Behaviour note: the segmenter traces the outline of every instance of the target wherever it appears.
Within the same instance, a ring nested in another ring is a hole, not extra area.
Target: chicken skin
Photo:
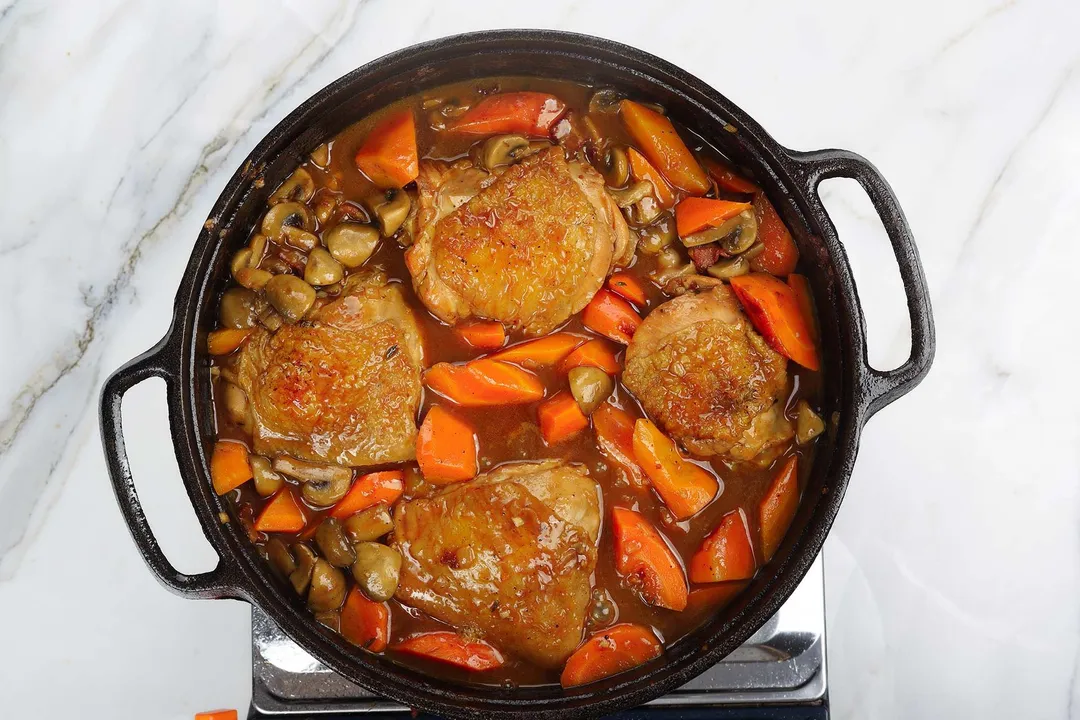
[[[566,159],[562,149],[553,146],[493,175],[463,160],[451,165],[442,162],[422,161],[418,180],[418,210],[413,229],[414,243],[405,255],[416,293],[431,312],[449,325],[472,317],[498,321],[531,335],[542,335],[556,328],[588,303],[614,267],[631,261],[635,245],[620,211],[606,191],[603,179],[590,165]]]
[[[786,361],[753,328],[732,291],[719,280],[695,277],[691,283],[675,281],[667,287],[669,292],[685,292],[654,309],[642,322],[628,347],[623,383],[640,401],[645,411],[674,439],[693,454],[701,456],[726,454],[737,460],[751,460],[765,450],[790,440],[794,431],[783,413],[782,400],[787,387]]]
[[[416,319],[407,305],[400,284],[388,284],[385,275],[378,271],[350,276],[342,296],[317,310],[309,319],[294,325],[284,325],[273,334],[258,328],[244,348],[238,364],[238,382],[249,398],[253,424],[254,451],[264,455],[286,454],[309,461],[358,466],[406,461],[415,458],[416,420],[421,397],[422,341]]]
[[[542,461],[507,465],[467,482],[455,484],[434,496],[402,503],[395,511],[392,541],[404,559],[396,599],[454,626],[466,635],[482,637],[501,648],[544,667],[559,668],[581,642],[591,591],[591,576],[596,564],[600,514],[599,487],[580,468],[561,461]]]

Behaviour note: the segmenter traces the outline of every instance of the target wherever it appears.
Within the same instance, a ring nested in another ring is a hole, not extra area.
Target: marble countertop
[[[848,0],[641,4],[550,0],[541,7],[507,2],[160,2],[0,0],[0,204],[8,221],[0,235],[6,311],[0,318],[0,716],[20,717],[186,718],[207,707],[246,707],[250,691],[249,610],[243,603],[185,601],[162,590],[138,556],[111,495],[99,441],[96,408],[100,385],[111,371],[155,342],[167,328],[173,296],[196,235],[225,181],[258,140],[297,104],[341,74],[396,48],[439,36],[479,28],[541,26],[602,34],[663,56],[720,89],[790,148],[846,147],[869,157],[893,184],[915,231],[935,303],[938,338],[936,366],[920,388],[870,421],[844,506],[825,548],[831,698],[836,718],[1080,718],[1080,386],[1071,375],[1080,352],[1076,286],[1080,250],[1080,4],[1070,0],[914,0],[897,9]],[[165,551],[181,570],[207,570],[214,562],[179,482],[168,434],[161,382],[139,385],[125,400],[125,425],[140,493]],[[822,192],[851,257],[867,316],[873,363],[887,369],[906,358],[908,329],[898,273],[870,204],[851,181],[829,181]]]

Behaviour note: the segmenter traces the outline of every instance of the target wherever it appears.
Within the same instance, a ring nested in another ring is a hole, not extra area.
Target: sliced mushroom
[[[342,280],[344,273],[343,266],[326,249],[319,247],[310,252],[304,274],[304,281],[313,286],[325,286],[334,284]]]
[[[639,226],[648,225],[658,218],[663,212],[663,208],[655,197],[650,194],[632,205],[629,209],[629,219],[632,224]]]
[[[614,390],[614,382],[610,376],[599,368],[583,366],[570,369],[568,378],[571,392],[582,412],[586,415],[591,415]]]
[[[277,331],[284,323],[282,316],[269,305],[263,310],[259,312],[259,321],[264,327],[272,332]]]
[[[242,388],[230,382],[222,382],[222,402],[230,421],[239,426],[246,427],[249,422],[249,407],[247,395]]]
[[[316,293],[313,287],[296,276],[284,274],[276,275],[270,279],[264,287],[265,294],[271,305],[282,317],[287,322],[294,323],[301,319],[311,309],[316,297]]]
[[[346,582],[343,572],[320,557],[315,562],[311,578],[307,602],[310,609],[318,613],[333,611],[341,607],[346,593]]]
[[[328,507],[334,505],[346,495],[351,485],[351,480],[339,478],[323,482],[307,482],[303,484],[301,491],[303,498],[310,504],[317,507]]]
[[[273,274],[265,270],[249,267],[243,267],[234,273],[234,277],[241,286],[253,290],[258,290],[263,288],[273,276]]]
[[[609,189],[608,191],[619,207],[624,209],[630,207],[644,198],[649,197],[653,191],[653,186],[647,181],[642,180],[637,182],[625,189]]]
[[[341,523],[333,517],[328,517],[321,522],[315,533],[315,540],[324,557],[333,565],[337,567],[348,567],[354,562],[355,556],[352,547],[347,540]]]
[[[279,455],[273,461],[272,467],[276,471],[303,482],[326,482],[341,481],[350,482],[352,478],[352,470],[346,467],[330,464],[313,463],[301,460],[285,455]]]
[[[723,279],[728,279],[749,273],[750,269],[750,264],[743,254],[731,258],[723,259],[712,265],[707,270],[708,274],[716,278]]]
[[[330,147],[328,143],[323,143],[313,150],[310,155],[311,160],[317,167],[324,168],[328,167],[330,160]]]
[[[619,146],[614,146],[607,149],[602,156],[600,170],[608,187],[623,187],[628,181],[630,177],[629,161],[625,149]],[[621,204],[620,207],[627,207]]]
[[[803,445],[807,444],[824,432],[825,427],[822,419],[810,406],[804,398],[796,404],[796,428],[795,433],[798,444]]]
[[[683,243],[687,248],[714,242],[718,242],[722,249],[729,255],[737,255],[749,249],[755,243],[757,236],[757,222],[753,210],[746,210],[715,227],[681,238]]]
[[[219,317],[222,325],[229,328],[242,329],[254,327],[258,323],[257,301],[256,294],[247,288],[229,288],[223,295],[219,307]]]
[[[250,460],[255,488],[259,495],[266,497],[275,493],[284,485],[284,477],[272,469],[271,461],[263,456],[251,455]]]
[[[390,599],[396,590],[399,581],[402,558],[398,551],[380,543],[372,542],[363,542],[356,546],[356,560],[352,567],[352,574],[358,585],[367,597],[376,602],[383,602]]]
[[[234,277],[238,271],[238,270],[250,267],[250,261],[252,254],[251,248],[243,248],[234,255],[230,262],[230,270]]]
[[[319,238],[313,233],[301,228],[285,225],[282,229],[282,233],[281,238],[285,244],[298,250],[305,252],[309,252],[319,245]]]
[[[290,581],[295,591],[301,596],[305,593],[310,583],[317,557],[310,547],[303,543],[298,543],[292,547],[292,553],[295,558],[296,568],[289,576]]]
[[[591,113],[613,113],[618,111],[619,104],[624,96],[618,91],[612,88],[600,88],[593,93],[589,100],[588,111]]]
[[[248,246],[251,251],[249,262],[249,267],[258,268],[265,256],[267,245],[267,237],[261,233],[254,233],[251,238]]]
[[[268,540],[265,546],[268,558],[272,566],[278,570],[283,576],[288,577],[297,569],[297,563],[292,553],[282,540],[276,537]]]
[[[313,211],[316,218],[321,226],[326,225],[333,216],[339,205],[339,200],[338,196],[330,193],[322,193],[314,204]]]
[[[282,231],[284,227],[296,227],[311,232],[315,227],[313,215],[306,206],[300,203],[290,201],[274,205],[264,216],[261,226],[261,232],[271,240],[278,241],[282,240]]]
[[[381,233],[384,237],[391,237],[399,230],[408,216],[412,205],[409,195],[403,190],[389,190],[384,193],[370,197],[367,202],[372,212],[376,217]]]
[[[324,241],[332,257],[346,267],[352,269],[360,266],[370,258],[378,244],[380,237],[378,230],[371,226],[352,222],[342,222],[336,226],[324,235]]]
[[[655,255],[673,244],[678,239],[674,224],[669,218],[647,227],[641,232],[638,247],[644,254]]]
[[[296,169],[271,195],[268,202],[272,205],[292,201],[305,203],[314,195],[315,184],[309,172],[302,167]]]
[[[384,502],[360,512],[346,519],[343,524],[345,533],[349,540],[354,543],[370,542],[381,538],[393,529],[393,523],[388,506]]]
[[[528,138],[521,135],[510,134],[490,137],[483,145],[480,154],[480,164],[489,171],[499,167],[512,164],[526,155],[530,144]]]

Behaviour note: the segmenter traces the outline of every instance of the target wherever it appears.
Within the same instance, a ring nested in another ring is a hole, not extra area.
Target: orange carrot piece
[[[648,160],[656,167],[673,186],[693,195],[703,195],[711,188],[708,177],[684,142],[679,136],[670,120],[656,111],[629,100],[623,100],[620,105],[622,119],[634,143]]]
[[[589,423],[588,419],[581,411],[576,401],[572,395],[566,392],[560,392],[541,403],[537,408],[540,430],[545,442],[550,445],[560,442],[587,427]]]
[[[418,433],[416,452],[418,464],[425,480],[436,485],[443,485],[458,481],[471,479],[478,471],[476,434],[472,426],[441,406],[432,406],[426,415]]]
[[[223,495],[238,487],[253,477],[248,450],[242,443],[230,441],[217,441],[214,446],[210,461],[210,469],[213,487],[217,495]]]
[[[565,665],[560,679],[562,686],[567,688],[587,684],[631,669],[660,656],[662,652],[660,643],[653,632],[644,626],[624,623],[612,626],[595,634],[572,654]]]
[[[400,469],[368,473],[355,480],[347,493],[329,512],[332,517],[342,519],[380,503],[393,504],[404,493],[404,474]]]
[[[690,580],[695,583],[709,583],[751,579],[756,571],[756,564],[745,516],[741,507],[724,515],[715,531],[705,539],[701,547],[692,557],[689,566]]]
[[[684,520],[696,514],[711,502],[719,491],[719,484],[712,474],[684,458],[680,453],[675,443],[663,433],[649,419],[641,418],[636,421],[633,437],[633,445],[635,458],[668,508],[678,520]]]
[[[496,350],[502,347],[506,339],[505,329],[501,323],[485,321],[475,321],[456,326],[454,329],[457,335],[463,339],[470,346],[484,351]]]
[[[612,511],[616,571],[623,577],[634,576],[639,580],[638,588],[644,600],[652,605],[681,612],[687,606],[688,586],[685,573],[676,555],[663,537],[644,516],[632,510],[616,507]]]
[[[199,712],[194,715],[194,720],[238,720],[238,712],[234,709],[219,709],[217,710]]]
[[[755,194],[761,190],[755,183],[737,174],[729,167],[708,158],[704,163],[706,170],[718,187],[729,192],[745,194]]]
[[[602,452],[613,462],[626,473],[631,484],[638,488],[648,488],[648,483],[635,459],[633,445],[633,439],[635,420],[628,412],[616,407],[609,402],[604,402],[591,416],[598,444]]]
[[[556,333],[541,338],[516,344],[492,356],[491,359],[518,364],[531,368],[536,368],[556,365],[570,354],[573,350],[584,342],[585,338],[565,333]]]
[[[621,343],[628,344],[642,319],[627,301],[608,290],[601,289],[595,295],[583,311],[582,320],[585,326],[604,336]]]
[[[566,111],[566,105],[556,97],[545,93],[524,91],[491,95],[468,110],[449,127],[452,131],[477,135],[517,133],[540,137],[548,137],[552,127]]]
[[[351,643],[373,652],[381,652],[387,648],[391,629],[391,616],[389,607],[386,602],[380,603],[369,600],[356,586],[349,591],[340,614],[340,631],[342,636]]]
[[[303,529],[306,523],[305,517],[288,486],[286,486],[277,492],[267,503],[255,521],[255,529],[263,533],[277,532],[296,533]]]
[[[819,357],[813,339],[793,290],[780,279],[765,273],[752,273],[731,278],[730,284],[754,326],[770,346],[790,359],[811,370],[820,370]]]
[[[820,331],[814,311],[813,296],[808,279],[803,275],[795,273],[790,273],[787,279],[787,283],[793,292],[810,334],[813,344],[818,347],[820,339]]]
[[[752,207],[750,203],[737,202],[704,198],[690,197],[683,200],[675,207],[676,227],[678,235],[683,238],[711,227],[716,227],[733,218]]]
[[[562,372],[567,372],[576,367],[596,367],[611,375],[617,375],[622,369],[616,357],[616,351],[607,340],[599,339],[593,339],[583,344],[567,356],[560,368]]]
[[[747,582],[726,582],[725,583],[711,584],[696,588],[690,591],[685,612],[691,615],[697,615],[720,610],[747,587]]]
[[[500,667],[505,663],[502,654],[495,648],[483,641],[470,641],[453,632],[447,631],[435,631],[412,636],[393,646],[393,650],[400,652],[419,656],[453,665],[467,670],[484,671]]]
[[[411,109],[406,109],[386,117],[370,132],[357,152],[354,160],[357,168],[377,186],[384,189],[400,188],[416,179],[419,167],[414,117]]]
[[[455,365],[448,363],[438,363],[425,371],[424,380],[428,387],[463,407],[475,407],[529,403],[544,398],[545,390],[542,381],[533,373],[514,365],[489,358],[481,358],[462,365]]]
[[[764,245],[764,250],[751,260],[751,270],[765,272],[779,276],[785,276],[794,271],[799,259],[799,252],[791,234],[776,210],[763,193],[756,193],[753,204],[758,227],[757,240]]]
[[[647,181],[654,187],[655,195],[661,208],[666,209],[673,207],[676,202],[676,197],[673,191],[661,173],[639,152],[635,148],[629,147],[627,151],[631,175],[636,182]]]
[[[623,272],[616,272],[607,281],[608,288],[625,299],[640,307],[646,304],[648,296],[645,288],[637,277],[631,273]]]
[[[212,355],[227,355],[233,352],[246,342],[253,330],[249,328],[242,329],[222,328],[208,333],[207,340],[208,352]]]
[[[798,506],[799,494],[798,487],[797,456],[792,456],[781,468],[772,482],[759,507],[762,550],[765,562],[771,560],[795,516]]]

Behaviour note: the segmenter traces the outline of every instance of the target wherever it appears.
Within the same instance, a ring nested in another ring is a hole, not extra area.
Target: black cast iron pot
[[[445,38],[396,52],[343,76],[301,105],[263,139],[225,187],[197,241],[177,295],[170,330],[155,347],[118,370],[105,382],[101,402],[101,430],[110,473],[120,507],[145,561],[168,588],[185,597],[241,599],[258,605],[301,647],[346,678],[401,703],[452,718],[525,718],[542,711],[547,718],[594,718],[653,699],[692,679],[740,645],[782,606],[817,556],[838,510],[856,458],[860,431],[870,416],[917,385],[931,367],[934,335],[928,291],[911,233],[895,196],[874,167],[859,155],[839,150],[796,152],[783,148],[746,114],[705,83],[665,61],[628,46],[588,36],[548,31],[495,31]],[[313,149],[353,122],[396,99],[451,81],[495,75],[536,75],[617,87],[635,98],[662,104],[671,116],[698,133],[758,179],[796,237],[820,314],[825,383],[823,416],[830,420],[797,516],[778,553],[737,600],[700,629],[667,648],[660,659],[600,683],[569,691],[553,686],[517,689],[449,683],[358,650],[317,623],[298,597],[275,578],[236,522],[222,523],[218,513],[233,511],[212,491],[207,460],[215,436],[205,335],[213,326],[217,301],[229,278],[228,258],[243,245],[269,194]],[[122,396],[130,387],[152,376],[166,381],[171,429],[180,472],[204,532],[221,559],[215,570],[193,576],[178,572],[161,551],[138,501],[125,452],[120,419]],[[899,369],[881,373],[868,365],[864,320],[846,254],[816,191],[820,180],[834,177],[855,178],[868,194],[888,231],[905,287],[912,328],[911,356]]]

